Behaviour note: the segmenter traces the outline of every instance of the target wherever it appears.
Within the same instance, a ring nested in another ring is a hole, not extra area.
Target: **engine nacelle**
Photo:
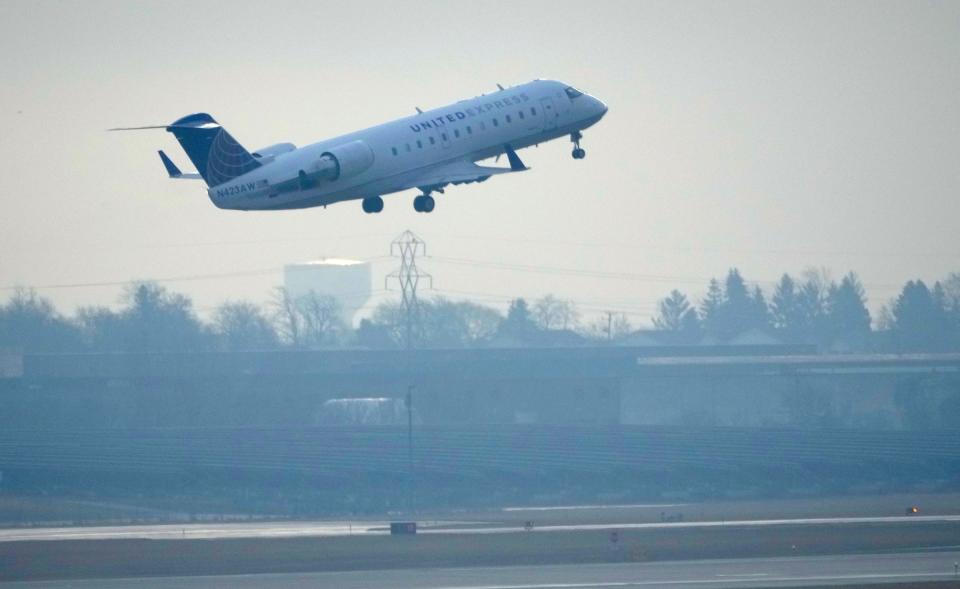
[[[355,176],[363,172],[373,165],[374,154],[371,148],[363,140],[356,140],[351,142],[337,146],[321,154],[321,161],[329,158],[335,165],[335,171],[330,180],[335,180]]]

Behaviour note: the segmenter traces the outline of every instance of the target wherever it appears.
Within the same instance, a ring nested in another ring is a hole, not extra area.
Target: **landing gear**
[[[433,197],[429,196],[429,194],[424,194],[414,198],[413,204],[415,211],[428,213],[434,210],[435,206],[435,201]]]
[[[570,134],[571,141],[574,145],[574,148],[572,152],[572,157],[575,159],[583,159],[586,154],[585,150],[580,147],[580,140],[582,139],[582,135],[579,131],[575,131]]]
[[[362,204],[363,211],[368,214],[373,213],[378,213],[382,211],[384,204],[382,198],[378,196],[363,199]]]

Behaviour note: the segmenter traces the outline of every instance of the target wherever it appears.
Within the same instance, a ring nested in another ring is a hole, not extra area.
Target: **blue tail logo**
[[[243,175],[259,167],[260,163],[207,113],[197,113],[180,118],[165,129],[174,135],[208,186],[213,187]]]

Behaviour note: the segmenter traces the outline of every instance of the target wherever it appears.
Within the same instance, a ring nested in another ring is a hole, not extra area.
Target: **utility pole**
[[[389,289],[390,280],[396,280],[400,285],[402,296],[402,304],[405,315],[405,345],[406,349],[412,349],[419,333],[420,321],[420,310],[417,295],[417,288],[421,280],[428,280],[432,289],[432,276],[419,270],[416,265],[417,254],[426,255],[426,244],[408,229],[391,243],[391,255],[401,259],[401,265],[399,269],[388,275],[385,280],[385,288]]]

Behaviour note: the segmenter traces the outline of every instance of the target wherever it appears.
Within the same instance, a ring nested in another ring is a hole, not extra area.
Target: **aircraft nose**
[[[602,117],[607,113],[608,109],[607,105],[598,99],[591,96],[592,106],[599,116]]]

